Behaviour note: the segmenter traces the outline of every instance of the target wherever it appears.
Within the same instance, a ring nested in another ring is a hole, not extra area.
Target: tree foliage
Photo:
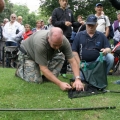
[[[101,2],[103,5],[105,14],[108,16],[109,16],[110,20],[112,21],[116,19],[116,15],[115,13],[116,9],[112,7],[111,2],[110,4],[109,0],[68,0],[69,5],[68,5],[70,9],[72,9],[74,13],[75,18],[77,18],[78,15],[82,15],[85,19],[89,14],[95,14],[95,9],[94,11],[95,5],[96,3]],[[41,4],[40,6],[41,10],[41,14],[44,15],[49,16],[51,15],[53,10],[57,7],[59,7],[59,3],[58,0],[57,1],[55,0],[40,0]]]
[[[14,13],[18,16],[22,16],[23,18],[23,25],[28,24],[32,25],[31,26],[31,28],[35,27],[36,25],[36,20],[39,19],[38,14],[37,16],[35,12],[30,13],[30,12],[29,8],[25,5],[21,5],[13,4],[13,8],[12,9],[13,13]]]
[[[4,22],[3,21],[4,18],[8,18],[9,20],[10,15],[12,12],[13,4],[8,0],[4,0],[5,2],[5,7],[3,11],[0,15],[0,22]]]

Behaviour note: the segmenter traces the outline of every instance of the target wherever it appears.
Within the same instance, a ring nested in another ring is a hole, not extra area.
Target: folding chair
[[[16,64],[17,60],[17,56],[18,48],[17,46],[5,46],[7,47],[3,47],[3,59],[2,66],[5,67],[5,66],[8,67],[16,67],[14,66],[16,65],[11,66],[11,62],[13,61],[15,65]],[[6,64],[5,65],[5,63],[6,63]]]

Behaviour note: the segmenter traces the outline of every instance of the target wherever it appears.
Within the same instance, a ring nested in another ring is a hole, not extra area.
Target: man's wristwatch
[[[81,81],[81,77],[80,76],[76,76],[75,79],[80,79]]]

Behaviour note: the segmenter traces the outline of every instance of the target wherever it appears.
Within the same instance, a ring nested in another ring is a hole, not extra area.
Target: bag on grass
[[[69,90],[68,93],[68,97],[71,98],[75,98],[87,96],[93,95],[97,94],[104,93],[104,90],[107,86],[107,80],[106,67],[106,63],[103,59],[103,55],[104,54],[100,53],[99,60],[94,62],[92,62],[89,64],[88,64],[84,61],[81,62],[81,70],[85,79],[84,82],[84,91],[77,91],[74,89]],[[70,83],[72,87],[72,83],[75,81],[71,79],[70,82]]]
[[[107,86],[107,79],[106,66],[106,62],[107,61],[103,60],[103,55],[101,51],[100,53],[99,60],[94,62],[92,62],[89,64],[88,64],[84,61],[85,62],[81,62],[81,70],[85,79],[85,81],[89,82],[87,83],[97,88],[102,89],[106,88]]]
[[[102,89],[99,89],[91,85],[84,81],[83,83],[84,85],[84,91],[76,91],[75,87],[74,89],[72,89],[68,90],[68,97],[72,99],[72,98],[76,98],[89,96],[98,94],[102,94],[106,92]],[[70,79],[70,83],[71,87],[74,81],[73,79]]]

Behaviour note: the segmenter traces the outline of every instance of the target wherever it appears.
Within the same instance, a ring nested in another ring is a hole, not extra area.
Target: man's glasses
[[[17,17],[13,17],[11,18],[15,18]]]

